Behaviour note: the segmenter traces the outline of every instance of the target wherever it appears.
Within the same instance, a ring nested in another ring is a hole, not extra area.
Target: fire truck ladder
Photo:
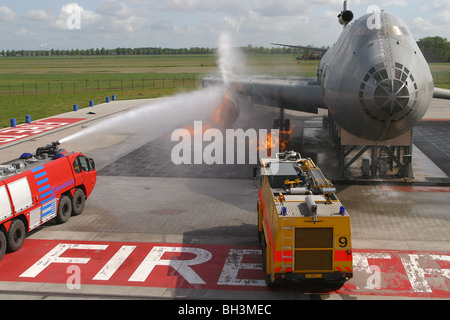
[[[326,178],[321,170],[317,168],[310,168],[309,171],[311,178],[312,176],[313,182],[313,187],[316,188],[333,187],[333,185],[330,180],[326,179]]]
[[[295,237],[294,216],[292,213],[290,214],[286,211],[283,210],[284,204],[282,204],[281,225],[281,237],[282,241],[281,260],[282,265],[281,268],[281,272],[292,272],[294,268],[294,249],[295,243],[294,239]]]

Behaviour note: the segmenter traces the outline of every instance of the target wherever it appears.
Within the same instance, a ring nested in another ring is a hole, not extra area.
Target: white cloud
[[[436,19],[434,20],[433,20],[435,24],[440,26],[448,28],[450,25],[450,10],[444,10],[436,15]]]
[[[131,17],[144,17],[149,15],[148,10],[143,10],[142,8],[138,9],[133,8],[122,2],[117,0],[109,0],[111,1],[102,2],[97,6],[96,13],[102,16],[108,16],[113,17],[119,19],[128,19]]]
[[[161,9],[167,11],[190,12],[222,12],[228,14],[242,14],[247,11],[248,5],[248,0],[185,0],[170,0],[162,6],[161,4]]]
[[[313,10],[313,8],[310,4],[309,6],[307,1],[301,0],[266,0],[255,3],[252,7],[253,10],[262,16],[268,17],[287,16],[294,16],[305,15]]]
[[[75,14],[79,19],[81,24],[80,27],[85,29],[88,28],[100,20],[100,16],[94,12],[89,10],[86,10],[81,6],[76,3],[69,3],[61,7],[60,11],[56,20],[53,24],[53,26],[61,30],[67,30],[68,28],[67,22],[69,18],[74,17]]]
[[[433,2],[434,8],[439,9],[449,8],[450,6],[450,0],[436,0]]]
[[[27,12],[26,12],[25,16],[28,20],[45,21],[49,21],[55,18],[51,16],[51,15],[44,10],[31,10]]]
[[[448,37],[444,34],[447,33],[448,35],[448,27],[450,24],[450,10],[445,10],[438,13],[433,17],[428,19],[421,17],[416,17],[412,22],[410,27],[415,37],[419,38],[438,35],[445,38]]]
[[[403,6],[407,6],[407,0],[381,0],[379,6],[383,8],[384,7],[388,7]],[[378,6],[378,3],[377,4]]]
[[[1,6],[0,9],[0,21],[8,22],[16,20],[17,16],[11,9],[5,6]]]
[[[244,19],[243,18],[237,19],[233,19],[232,17],[226,16],[219,22],[218,26],[222,33],[226,31],[235,33],[239,32],[240,29],[244,21]]]
[[[22,36],[27,34],[30,32],[25,28],[21,28],[20,30],[16,31],[15,35],[16,34],[18,36]]]

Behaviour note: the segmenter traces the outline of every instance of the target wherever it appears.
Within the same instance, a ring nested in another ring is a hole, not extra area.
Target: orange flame
[[[229,120],[230,114],[229,116],[231,105],[230,107],[231,100],[227,91],[224,95],[222,100],[220,104],[213,113],[209,116],[209,120],[202,124],[202,130],[199,132],[193,128],[186,125],[182,127],[187,130],[191,135],[200,134],[205,131],[212,128],[225,128],[230,125]]]
[[[271,157],[272,151],[273,148],[274,150],[276,146],[279,145],[279,137],[275,136],[272,136],[272,132],[268,132],[266,137],[261,133],[260,132],[259,140],[257,143],[257,149],[260,155],[261,155],[263,150],[267,156],[267,157]]]
[[[285,151],[291,139],[291,134],[295,126],[291,124],[291,128],[288,130],[279,130],[279,137],[272,136],[271,132],[268,132],[265,140],[263,136],[260,136],[259,143],[257,147],[257,151],[266,151],[267,156],[271,158],[271,153],[272,149],[275,149],[277,145],[280,151]]]
[[[289,130],[280,130],[280,140],[281,138],[280,145],[280,151],[285,151],[289,142],[290,142],[291,138],[291,134],[295,126],[295,125],[292,124]]]

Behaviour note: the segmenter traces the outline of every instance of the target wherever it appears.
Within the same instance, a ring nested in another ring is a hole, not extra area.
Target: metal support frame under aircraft
[[[339,179],[352,176],[346,173],[354,164],[360,164],[362,178],[370,179],[402,178],[408,181],[414,179],[412,164],[412,130],[396,138],[386,141],[377,143],[373,141],[365,140],[354,136],[342,129],[335,123],[330,115],[323,120],[324,125],[328,128],[329,134],[333,141],[338,159],[339,173]]]

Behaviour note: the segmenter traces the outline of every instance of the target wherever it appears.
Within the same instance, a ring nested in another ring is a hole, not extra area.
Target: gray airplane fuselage
[[[347,131],[356,136],[373,141],[381,141],[396,137],[412,129],[424,116],[432,99],[434,86],[432,77],[428,64],[405,23],[394,15],[382,11],[365,15],[345,27],[339,39],[333,47],[325,53],[319,65],[318,72],[319,85],[322,87],[323,101],[336,123]]]

